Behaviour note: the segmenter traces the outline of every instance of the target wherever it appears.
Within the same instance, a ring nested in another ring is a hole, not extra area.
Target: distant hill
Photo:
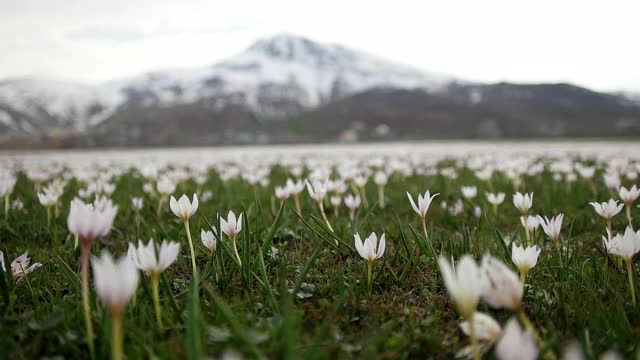
[[[281,35],[257,41],[245,51],[226,60],[205,68],[159,71],[97,85],[86,85],[34,78],[0,80],[0,147],[148,146],[234,144],[284,142],[384,140],[442,138],[561,137],[640,136],[640,108],[637,96],[601,93],[568,84],[478,84],[393,63],[337,45],[319,43],[296,36]]]

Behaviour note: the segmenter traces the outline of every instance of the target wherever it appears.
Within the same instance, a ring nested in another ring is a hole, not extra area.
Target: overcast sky
[[[336,43],[426,70],[476,81],[556,82],[566,81],[600,90],[640,90],[640,1],[526,1],[445,1],[289,1],[111,0],[0,0],[0,78],[34,75],[93,83],[159,69],[208,65],[241,51],[257,39],[284,32],[308,37],[313,40]]]

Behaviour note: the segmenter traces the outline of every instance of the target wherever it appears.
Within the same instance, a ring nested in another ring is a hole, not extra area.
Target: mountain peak
[[[301,36],[293,35],[284,33],[275,35],[269,38],[259,39],[249,47],[248,52],[253,53],[258,53],[276,59],[283,61],[304,62],[313,62],[317,64],[334,65],[348,61],[352,61],[356,57],[356,53],[338,45],[320,43]]]

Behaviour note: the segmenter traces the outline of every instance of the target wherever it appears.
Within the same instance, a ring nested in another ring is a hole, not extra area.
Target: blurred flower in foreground
[[[525,360],[533,360],[537,359],[538,353],[538,348],[531,333],[521,327],[515,318],[511,318],[508,322],[499,341],[496,346],[495,351],[496,358],[500,360],[510,360],[514,359]]]
[[[108,198],[99,198],[92,204],[87,204],[77,198],[71,201],[67,223],[69,231],[73,234],[80,240],[82,245],[80,262],[81,266],[82,297],[86,331],[87,341],[91,355],[94,356],[93,335],[93,327],[91,317],[89,298],[89,281],[88,277],[89,269],[89,258],[91,243],[98,237],[107,235],[110,231],[118,209]]]
[[[112,359],[122,359],[123,349],[122,318],[125,312],[126,307],[130,299],[137,289],[139,277],[138,271],[129,257],[124,256],[115,262],[112,256],[105,250],[99,258],[93,258],[92,263],[94,275],[94,285],[98,296],[107,309],[111,317],[111,355]]]
[[[474,332],[480,344],[480,349],[481,353],[485,353],[500,337],[502,329],[499,323],[489,315],[481,312],[475,312],[473,316],[474,318]],[[461,358],[471,358],[473,355],[473,350],[472,346],[466,346],[456,354],[456,357]],[[470,336],[471,330],[468,321],[462,321],[459,325],[465,335]]]
[[[480,298],[484,290],[485,282],[482,269],[476,263],[470,255],[464,255],[455,267],[451,264],[443,256],[439,257],[438,262],[439,268],[446,288],[450,296],[463,318],[469,323],[470,337],[473,349],[473,356],[476,360],[480,358],[480,350],[475,331],[474,315]]]

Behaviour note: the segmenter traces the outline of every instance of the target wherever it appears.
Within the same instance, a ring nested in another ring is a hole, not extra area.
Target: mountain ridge
[[[10,147],[22,142],[58,146],[125,146],[139,144],[151,136],[164,140],[168,144],[188,144],[190,140],[175,140],[168,129],[179,130],[176,122],[193,131],[197,144],[296,141],[296,131],[284,137],[273,129],[284,132],[282,125],[311,129],[334,123],[333,118],[318,118],[318,114],[341,119],[339,131],[326,134],[332,139],[343,139],[354,121],[343,115],[375,118],[392,129],[391,135],[423,133],[423,128],[440,128],[447,135],[471,136],[465,127],[481,126],[470,120],[491,113],[495,117],[473,133],[495,136],[520,136],[520,131],[512,132],[511,128],[530,129],[531,135],[566,136],[606,135],[613,136],[629,131],[634,135],[640,118],[640,108],[636,99],[624,94],[602,93],[569,84],[520,84],[504,83],[488,84],[469,82],[449,76],[432,73],[389,61],[335,44],[323,44],[301,37],[281,34],[270,38],[259,39],[244,51],[217,63],[200,68],[160,70],[94,85],[72,83],[53,79],[27,78],[0,80],[0,145]],[[405,117],[413,116],[423,121],[399,121],[388,114],[398,113],[397,103],[403,103],[415,113],[402,112]],[[194,125],[206,131],[212,129],[229,136],[204,136]],[[589,126],[582,134],[574,123],[581,116]],[[616,131],[603,131],[598,122],[612,122]],[[324,140],[307,134],[298,136],[300,140]],[[438,108],[439,115],[432,109],[424,109],[426,103]],[[538,126],[522,126],[523,122],[537,122]],[[446,119],[451,124],[443,125],[440,118]],[[386,88],[389,98],[380,95]],[[307,119],[314,119],[318,124],[309,124]],[[159,140],[152,145],[163,145]]]

